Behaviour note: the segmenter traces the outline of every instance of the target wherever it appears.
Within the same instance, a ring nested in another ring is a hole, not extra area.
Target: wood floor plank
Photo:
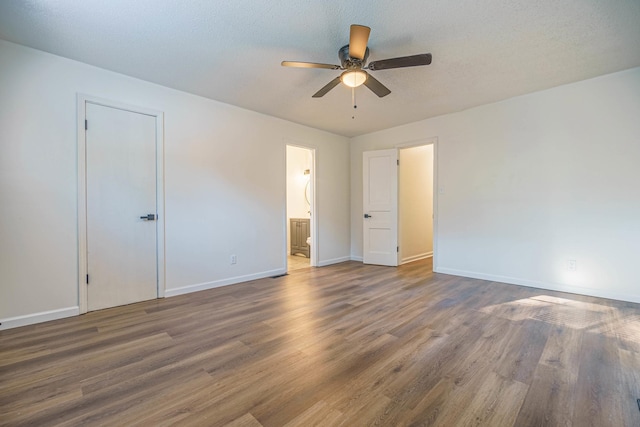
[[[490,372],[477,390],[474,397],[469,405],[458,419],[457,424],[462,425],[507,426],[513,426],[518,413],[529,387],[528,385],[514,380],[507,379],[493,372]]]
[[[405,374],[416,360],[423,360],[419,353],[436,346],[445,340],[443,336],[434,334],[432,330],[424,329],[409,338],[402,339],[394,342],[401,351],[394,350],[390,355],[371,364],[368,368],[355,375],[350,375],[341,387],[341,393],[333,393],[324,399],[330,406],[344,413],[355,413],[370,404],[373,395],[383,396],[385,391],[394,378]],[[430,341],[429,345],[425,344]]]
[[[582,338],[584,334],[582,330],[559,326],[555,326],[551,331],[540,359],[540,364],[559,369],[566,372],[563,376],[569,375],[569,379],[573,382],[577,380],[580,355],[582,348]]]
[[[342,413],[330,407],[325,402],[321,400],[307,410],[284,425],[284,427],[317,427],[329,425],[336,425],[343,417]]]
[[[521,382],[526,384],[530,384],[532,379],[533,373],[539,361],[546,344],[549,334],[552,329],[551,325],[541,322],[526,319],[522,321],[518,329],[518,333],[513,336],[506,350],[502,353],[502,357],[497,362],[497,372],[506,378]]]
[[[411,421],[405,424],[415,426],[429,426],[442,425],[439,421],[448,416],[448,411],[450,411],[451,403],[454,402],[455,394],[457,388],[454,382],[451,378],[444,377],[427,392],[425,394],[421,402],[418,403],[414,409],[407,413],[407,415]],[[462,410],[456,412],[462,412]]]
[[[241,417],[226,424],[225,427],[263,427],[249,412]]]
[[[72,356],[65,355],[61,357],[46,360],[42,364],[35,367],[31,366],[13,371],[3,376],[7,379],[6,393],[0,395],[0,405],[7,406],[13,404],[25,406],[30,406],[33,402],[41,399],[45,396],[54,396],[59,393],[76,389],[80,390],[84,381],[99,375],[116,376],[118,371],[122,367],[143,359],[145,353],[169,346],[171,340],[165,333],[141,338],[121,345],[115,345],[106,350],[82,353]]]
[[[623,402],[633,402],[640,398],[640,353],[638,353],[620,348],[619,351],[621,375],[621,380],[620,389],[622,393]],[[636,423],[640,426],[640,407],[633,407],[633,405],[622,405],[624,413],[622,414],[627,423]]]
[[[314,406],[317,401],[326,399],[338,389],[343,387],[347,379],[351,378],[385,356],[394,346],[397,342],[397,338],[389,335],[383,335],[369,342],[365,346],[352,344],[344,341],[345,346],[343,351],[334,353],[332,358],[327,361],[319,360],[315,357],[308,357],[309,366],[320,368],[316,371],[307,370],[304,374],[305,381],[293,384],[287,389],[282,391],[276,396],[268,396],[252,409],[252,413],[264,426],[280,426],[299,416]],[[287,411],[280,410],[277,401],[287,401]]]
[[[433,273],[430,259],[393,268],[348,262],[325,267],[297,269],[282,277],[262,279],[171,298],[144,302],[0,332],[0,426],[153,425],[206,426],[416,426],[425,425],[540,426],[640,426],[640,413],[635,399],[640,398],[640,305]]]
[[[622,419],[623,413],[629,413],[622,408],[630,402],[624,402],[624,395],[620,389],[621,374],[619,353],[615,345],[615,339],[599,334],[585,333],[581,353],[578,379],[576,384],[574,424],[582,426],[625,425],[633,425],[627,423]]]
[[[574,417],[575,403],[576,383],[569,370],[546,365],[541,363],[535,371],[533,380],[514,425],[519,426],[570,426]]]

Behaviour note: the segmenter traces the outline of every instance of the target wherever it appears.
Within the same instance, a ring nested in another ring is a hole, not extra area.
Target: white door
[[[398,157],[396,148],[388,150],[368,151],[363,152],[363,263],[393,266],[398,266],[398,235],[397,231],[398,205],[398,173],[397,161]]]
[[[157,298],[157,290],[156,139],[156,117],[101,105],[86,103],[87,128],[86,135],[87,268],[88,276],[87,295],[89,311]]]

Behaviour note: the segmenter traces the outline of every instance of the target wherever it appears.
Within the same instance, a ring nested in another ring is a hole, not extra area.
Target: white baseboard
[[[80,315],[80,311],[78,306],[59,309],[36,313],[8,318],[0,319],[0,330],[9,329],[58,319]]]
[[[640,295],[624,294],[601,289],[586,288],[584,287],[543,282],[506,276],[494,275],[476,272],[454,269],[443,267],[434,268],[434,272],[478,279],[503,283],[530,287],[539,289],[556,291],[583,295],[629,302],[640,303]]]
[[[260,279],[279,275],[286,274],[286,269],[282,268],[273,270],[247,275],[228,278],[215,281],[191,285],[178,288],[168,289],[165,292],[165,297],[170,297],[220,287],[248,281]]]
[[[420,254],[404,258],[401,259],[400,264],[403,264],[428,258],[433,257],[433,252],[428,252],[426,253]]]
[[[331,265],[352,260],[353,259],[349,256],[344,256],[346,257],[341,257],[332,259],[319,261],[317,266],[320,267]]]
[[[354,261],[363,262],[363,257],[361,256],[352,256],[351,255],[350,260]]]

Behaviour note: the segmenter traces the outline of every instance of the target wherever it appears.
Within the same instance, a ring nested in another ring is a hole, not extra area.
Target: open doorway
[[[434,144],[425,144],[408,147],[399,147],[398,198],[398,265],[433,257],[434,249]]]
[[[315,228],[314,217],[314,150],[302,147],[287,144],[286,149],[286,238],[287,243],[286,248],[287,271],[307,268],[314,265],[315,253],[315,246],[312,238]]]
[[[363,151],[363,263],[379,265],[394,266],[419,260],[432,258],[433,265],[437,265],[437,194],[433,191],[437,186],[437,140],[434,138],[423,142],[402,144],[391,149],[367,151]]]

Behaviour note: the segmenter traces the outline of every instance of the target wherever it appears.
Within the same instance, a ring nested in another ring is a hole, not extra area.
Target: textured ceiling
[[[640,0],[406,0],[402,1],[362,0],[274,0],[268,1],[246,0],[222,1],[200,0],[1,0],[0,5],[0,38],[145,80],[346,136],[358,135],[608,73],[640,66]],[[310,96],[339,74],[339,70],[281,68],[281,60],[309,61],[339,64],[337,49],[348,43],[349,25],[353,23],[371,26],[369,61],[428,52],[434,56],[431,66],[371,72],[393,92],[381,100],[363,86],[356,90],[358,108],[352,120],[351,91],[341,84],[322,98],[314,99]]]

